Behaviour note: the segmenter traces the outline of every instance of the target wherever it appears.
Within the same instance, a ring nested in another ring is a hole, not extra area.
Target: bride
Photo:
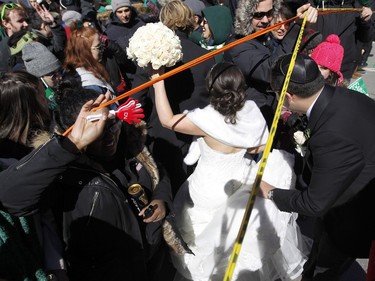
[[[222,280],[238,233],[258,167],[257,163],[252,159],[251,154],[260,153],[263,149],[268,136],[266,123],[260,111],[253,101],[245,100],[245,80],[238,67],[229,63],[219,63],[212,68],[207,77],[206,84],[209,93],[210,105],[202,109],[197,109],[181,114],[173,114],[163,82],[154,83],[156,109],[161,123],[165,127],[181,133],[197,136],[197,140],[192,145],[186,160],[190,164],[198,163],[193,173],[179,190],[174,201],[177,225],[185,241],[194,253],[171,257],[177,270],[175,281],[186,280],[202,281],[207,280]],[[296,221],[296,214],[279,211],[273,202],[259,197],[256,201],[236,265],[232,280],[292,280],[301,274],[305,258],[301,237]],[[283,151],[273,149],[268,160],[263,179],[285,189],[291,189],[294,183],[293,156]],[[158,77],[164,70],[152,70],[152,78]]]

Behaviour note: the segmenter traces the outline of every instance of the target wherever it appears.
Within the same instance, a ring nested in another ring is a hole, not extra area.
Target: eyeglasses
[[[257,20],[260,20],[264,18],[265,15],[268,18],[272,18],[273,16],[273,14],[274,10],[272,9],[266,12],[256,12],[253,14],[253,18]]]
[[[57,70],[51,73],[46,75],[47,76],[51,76],[49,77],[53,80],[58,79],[62,77],[64,73],[64,70],[62,69],[58,69],[60,70]]]
[[[7,9],[10,10],[11,10],[17,7],[22,7],[17,3],[7,3],[3,5],[1,12],[1,18],[2,22],[4,20],[5,12]]]
[[[204,25],[209,23],[208,22],[206,18],[205,17],[202,21],[203,26]]]
[[[104,47],[102,43],[99,43],[99,45],[91,47],[91,49],[100,51],[103,50],[103,46]]]
[[[61,79],[61,78],[64,74],[64,70],[63,69],[59,69],[59,70],[54,71],[43,76],[50,76],[48,77],[52,80],[56,80]]]

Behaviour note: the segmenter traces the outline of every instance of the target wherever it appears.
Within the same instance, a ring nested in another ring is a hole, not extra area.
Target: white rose
[[[302,145],[306,142],[306,138],[305,137],[304,132],[300,131],[296,131],[293,136],[296,143],[296,144],[301,145]]]
[[[154,69],[158,69],[163,66],[172,66],[182,59],[182,50],[180,41],[174,32],[160,22],[158,23],[149,23],[137,30],[129,41],[129,46],[127,49],[128,58],[134,60],[141,67],[145,67],[151,64]]]

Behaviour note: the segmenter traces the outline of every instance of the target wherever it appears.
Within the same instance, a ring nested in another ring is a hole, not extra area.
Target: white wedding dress
[[[198,109],[188,113],[188,118],[208,134],[221,141],[236,147],[245,147],[238,152],[230,154],[224,154],[210,148],[201,137],[192,147],[189,162],[199,159],[196,169],[179,191],[174,202],[176,214],[176,221],[182,236],[195,255],[188,254],[172,257],[173,262],[178,271],[175,280],[192,280],[196,281],[215,280],[222,280],[238,233],[252,186],[259,166],[252,160],[246,158],[246,147],[253,147],[265,143],[268,135],[265,122],[259,110],[253,102],[247,101],[243,109],[237,114],[238,120],[237,124],[233,125],[225,123],[222,116],[210,106],[203,109]],[[278,279],[285,280],[290,280],[299,276],[306,258],[303,252],[303,247],[299,230],[296,224],[296,214],[279,211],[275,204],[270,200],[257,197],[234,273],[233,280],[255,281],[259,280],[270,281]],[[274,150],[268,160],[263,179],[278,188],[289,189],[293,186],[294,178],[292,168],[293,156],[285,152]]]

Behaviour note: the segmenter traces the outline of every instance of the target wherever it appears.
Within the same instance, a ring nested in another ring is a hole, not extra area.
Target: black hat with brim
[[[320,71],[317,65],[313,59],[307,55],[303,54],[297,54],[295,63],[294,68],[291,75],[290,80],[291,81],[298,84],[303,84],[311,82],[315,80],[319,77]],[[290,63],[293,54],[288,54],[283,57],[280,62],[280,70],[282,74],[286,76]]]

